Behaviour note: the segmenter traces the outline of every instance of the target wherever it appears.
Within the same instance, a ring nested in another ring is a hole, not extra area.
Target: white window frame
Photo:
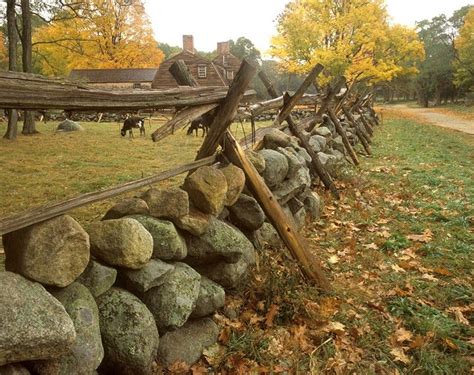
[[[198,78],[207,78],[207,66],[202,64],[198,65]]]
[[[234,72],[232,71],[226,71],[226,78],[229,80],[233,80],[234,78]]]

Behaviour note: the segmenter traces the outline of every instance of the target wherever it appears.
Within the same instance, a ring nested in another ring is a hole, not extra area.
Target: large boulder
[[[273,128],[266,133],[263,138],[263,144],[265,149],[275,149],[279,147],[286,147],[290,145],[292,141],[292,138],[281,130]]]
[[[112,287],[116,280],[117,274],[117,270],[111,267],[106,266],[95,260],[91,259],[85,271],[81,274],[77,280],[79,282],[83,285],[88,288],[91,293],[94,297],[97,297],[104,293]]]
[[[164,283],[157,287],[150,289],[143,295],[142,300],[151,311],[160,330],[175,329],[182,326],[188,319],[195,308],[199,296],[201,275],[189,266],[183,263],[174,263],[175,269],[168,274]]]
[[[336,137],[335,137],[330,144],[332,148],[344,154],[346,151],[345,152],[345,147],[341,136],[340,135]]]
[[[226,197],[224,204],[226,206],[231,206],[236,202],[243,190],[245,185],[245,175],[243,171],[239,168],[234,165],[230,164],[220,170],[224,175],[226,179],[228,187]]]
[[[288,162],[288,172],[286,176],[286,179],[291,179],[295,177],[301,167],[306,165],[306,161],[302,162],[295,151],[291,148],[290,147],[286,148],[278,147],[276,150],[286,157]]]
[[[199,168],[185,179],[183,189],[188,192],[191,201],[195,207],[205,213],[213,215],[217,215],[222,211],[227,195],[227,189],[228,191],[226,176],[219,170],[209,166],[205,166]]]
[[[141,215],[134,215],[128,217],[136,220],[145,227],[145,228],[151,235],[153,239],[153,253],[152,257],[164,260],[180,260],[185,258],[187,254],[186,244],[182,236],[178,232],[172,222],[165,220],[157,219],[153,217]]]
[[[123,200],[118,203],[108,210],[102,220],[118,219],[130,215],[149,215],[149,208],[147,203],[142,199],[136,197]]]
[[[148,204],[151,216],[173,220],[177,219],[188,214],[189,210],[189,197],[186,191],[179,188],[173,187],[172,188],[160,189],[151,188],[140,197]]]
[[[268,187],[272,188],[276,186],[280,183],[286,178],[288,171],[289,167],[287,158],[284,155],[274,150],[263,149],[259,153],[265,160],[265,164],[266,166],[263,175],[265,181]]]
[[[283,181],[273,192],[273,193],[276,198],[281,204],[285,204],[293,198],[298,196],[311,186],[311,177],[307,168],[300,168],[296,174],[294,178]]]
[[[196,302],[196,306],[191,315],[191,318],[199,318],[207,316],[212,314],[220,308],[224,307],[225,301],[225,291],[220,285],[216,283],[204,276],[202,276],[201,279],[200,290],[198,298]]]
[[[218,338],[219,329],[212,319],[208,318],[187,322],[184,326],[174,331],[168,332],[161,338],[158,353],[158,358],[163,366],[168,367],[177,362],[183,362],[187,365],[191,365],[197,362],[202,355],[204,349],[216,343]]]
[[[120,281],[124,286],[128,290],[135,294],[140,295],[153,288],[162,285],[166,280],[171,271],[174,270],[174,266],[157,259],[151,259],[144,267],[138,270],[134,270],[124,269],[120,270]]]
[[[337,174],[337,170],[340,164],[336,156],[319,152],[318,155],[319,159],[321,163],[326,169],[330,174],[332,176],[336,176]]]
[[[249,240],[246,237],[245,239],[249,245],[242,247],[243,253],[241,257],[236,263],[229,263],[223,262],[204,264],[197,266],[196,269],[202,274],[225,288],[233,289],[238,287],[246,281],[246,276],[248,275],[249,267],[256,263],[256,259],[255,250]]]
[[[128,218],[103,221],[90,224],[88,229],[91,245],[91,251],[93,255],[111,265],[115,265],[127,268],[137,269],[143,267],[151,258],[153,251],[153,239],[150,233],[136,220]]]
[[[321,199],[317,193],[313,192],[309,195],[308,195],[304,201],[305,206],[310,216],[313,220],[317,220],[320,218],[322,210],[322,203]]]
[[[57,132],[64,132],[79,131],[83,131],[84,129],[81,125],[71,120],[67,119],[58,124],[58,125],[56,129]]]
[[[235,263],[242,257],[244,249],[252,246],[243,234],[234,227],[221,220],[215,218],[211,218],[208,229],[205,234],[200,237],[190,236],[186,236],[186,240],[188,248],[188,256],[185,261],[190,264],[194,265],[211,263],[213,262],[224,261],[228,263]]]
[[[3,244],[6,255],[6,269],[23,275],[29,278],[44,284],[64,287],[72,283],[84,270],[89,262],[90,254],[89,236],[75,220],[69,216],[62,216],[3,235]]]
[[[76,335],[73,322],[59,301],[49,294],[42,285],[28,280],[20,275],[9,272],[0,272],[0,366],[10,363],[33,360],[57,358],[69,351],[76,339]]]
[[[242,229],[251,231],[260,228],[263,223],[265,219],[265,215],[262,209],[256,200],[252,197],[248,196],[244,194],[241,194],[238,200],[233,206],[229,207],[230,215],[230,219],[233,224]]]
[[[309,143],[314,152],[323,152],[326,150],[327,142],[326,138],[324,136],[318,135],[314,135],[309,139]]]
[[[188,214],[175,220],[175,225],[179,228],[193,235],[197,236],[201,236],[206,232],[209,225],[209,221],[211,216],[208,214],[203,213],[191,207]]]
[[[76,374],[87,375],[92,373],[99,367],[104,355],[99,324],[99,317],[97,305],[94,298],[86,287],[76,282],[61,290],[53,292],[53,296],[64,306],[74,324],[76,335],[76,339],[71,349],[64,355],[54,360],[36,361],[33,365],[35,372],[39,375],[65,375]]]
[[[101,372],[117,374],[150,374],[152,364],[156,355],[159,343],[158,331],[152,314],[142,302],[132,294],[119,288],[112,288],[97,299],[100,322],[100,326],[105,354],[104,359],[100,368]]]
[[[266,167],[265,161],[264,157],[257,152],[250,149],[244,151],[248,159],[252,164],[260,175],[262,175]]]
[[[322,126],[323,127],[318,127],[314,129],[313,130],[311,133],[313,135],[319,135],[326,138],[330,138],[332,137],[332,133],[330,129],[326,127]]]
[[[276,248],[280,247],[284,244],[283,243],[278,232],[273,226],[273,225],[267,222],[266,221],[258,231],[260,240],[266,244]]]

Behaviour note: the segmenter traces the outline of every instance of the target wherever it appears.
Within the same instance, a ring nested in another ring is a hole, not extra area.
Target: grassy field
[[[264,251],[260,258],[260,271],[246,295],[237,295],[229,302],[240,309],[240,317],[233,321],[222,318],[229,331],[224,337],[226,352],[220,368],[238,368],[244,371],[287,371],[318,374],[469,374],[473,365],[473,305],[473,229],[474,188],[473,137],[400,118],[387,118],[384,127],[377,127],[372,158],[364,160],[359,170],[351,169],[337,182],[344,195],[340,202],[334,202],[328,194],[324,196],[326,205],[322,219],[307,226],[305,234],[313,250],[322,258],[334,286],[332,294],[320,295],[313,287],[303,284],[292,260],[278,249]]]
[[[83,123],[84,132],[55,133],[57,123],[52,122],[47,124],[38,124],[39,136],[18,136],[17,140],[11,142],[0,137],[0,164],[2,165],[0,191],[0,217],[23,211],[30,208],[141,178],[193,161],[203,139],[200,131],[199,136],[186,136],[186,130],[182,130],[160,142],[153,143],[149,137],[152,131],[159,127],[162,122],[153,122],[151,126],[147,123],[148,138],[140,138],[138,130],[134,131],[135,139],[120,136],[118,123]],[[116,198],[79,209],[71,214],[81,222],[86,222],[99,219],[114,202],[124,197]],[[243,135],[242,126],[238,123],[230,126],[237,138]],[[173,179],[163,182],[163,184],[178,184],[184,176],[179,176]],[[0,124],[0,135],[5,133],[5,124]],[[245,124],[246,131],[249,132],[249,124]]]

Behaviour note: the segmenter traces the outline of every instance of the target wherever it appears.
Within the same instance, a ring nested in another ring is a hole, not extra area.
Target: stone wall
[[[73,374],[111,373],[118,374],[151,374],[158,365],[166,367],[178,361],[192,364],[199,360],[204,349],[217,341],[219,329],[212,317],[215,312],[224,307],[226,291],[246,286],[247,277],[252,271],[259,250],[266,245],[279,246],[281,242],[274,228],[267,222],[264,212],[245,185],[245,176],[242,170],[232,165],[213,167],[201,167],[188,176],[181,188],[151,189],[136,197],[123,200],[111,208],[102,219],[83,228],[71,216],[63,216],[5,235],[3,240],[6,256],[6,271],[0,273],[0,373]],[[306,220],[319,218],[322,202],[315,190],[318,180],[311,177],[308,167],[310,157],[295,138],[275,129],[264,137],[262,151],[246,151],[249,158],[297,227],[302,229]],[[326,120],[325,124],[308,134],[312,146],[333,177],[346,161],[344,150],[332,124]],[[354,131],[345,123],[348,136],[355,143]]]

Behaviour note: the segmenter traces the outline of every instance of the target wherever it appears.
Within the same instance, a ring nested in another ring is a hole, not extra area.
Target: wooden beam
[[[216,151],[224,135],[231,123],[237,111],[238,105],[242,98],[247,87],[254,76],[257,68],[244,59],[230,87],[226,97],[216,110],[216,112],[208,133],[197,155],[197,160],[214,154]]]
[[[349,154],[351,158],[356,166],[360,164],[360,163],[349,141],[346,133],[344,129],[340,123],[337,117],[331,108],[328,108],[327,113],[328,113],[330,118],[334,124],[338,133],[341,137],[343,141],[344,146]]]
[[[372,154],[369,143],[367,141],[364,134],[362,132],[359,125],[352,115],[347,109],[344,105],[341,108],[343,112],[346,117],[352,124],[356,131],[357,136],[361,142],[366,152],[369,156],[372,155]]]
[[[311,71],[300,86],[295,94],[291,97],[289,99],[283,106],[274,122],[274,126],[280,125],[289,115],[295,106],[304,94],[310,85],[314,83],[317,76],[321,73],[324,68],[321,64],[317,64]]]
[[[297,262],[304,276],[311,281],[315,283],[321,290],[326,291],[330,290],[330,284],[320,265],[320,261],[308,250],[304,241],[290,219],[289,220],[276,199],[261,177],[247,158],[244,152],[238,143],[231,134],[227,132],[224,139],[224,153],[231,162],[241,168],[246,173],[246,180],[255,197],[264,211],[267,217],[275,228]]]
[[[363,123],[365,127],[367,132],[371,135],[369,136],[373,136],[374,132],[372,126],[367,120],[362,110],[359,107],[358,112]]]
[[[331,177],[320,161],[318,156],[311,147],[307,139],[293,119],[290,113],[282,120],[286,120],[292,133],[300,140],[301,144],[311,157],[310,169],[312,173],[320,178],[326,188],[330,190],[332,194],[336,199],[340,199],[339,193]],[[258,75],[271,97],[277,97],[278,93],[264,71],[260,71]],[[313,82],[316,77],[317,73],[313,78]],[[286,103],[285,106],[290,104]]]
[[[170,66],[169,71],[173,76],[179,85],[195,87],[199,86],[197,82],[191,74],[188,68],[183,60],[177,60]]]
[[[159,128],[153,132],[151,136],[153,141],[157,142],[163,139],[172,134],[183,127],[191,121],[216,108],[219,104],[208,104],[200,106],[187,107],[176,113],[176,115],[169,121]]]
[[[216,156],[210,156],[210,157],[174,168],[155,175],[112,187],[101,191],[88,193],[49,205],[36,208],[22,213],[7,217],[0,218],[0,235],[2,235],[64,214],[74,209],[111,198],[115,196],[139,189],[187,172],[203,166],[211,165],[216,162]]]

